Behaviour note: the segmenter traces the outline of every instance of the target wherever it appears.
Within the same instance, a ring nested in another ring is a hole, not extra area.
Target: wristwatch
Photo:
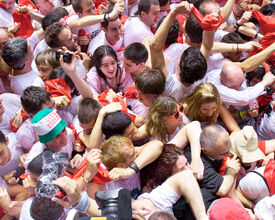
[[[128,166],[135,171],[137,173],[140,171],[136,163],[134,162],[133,162]]]

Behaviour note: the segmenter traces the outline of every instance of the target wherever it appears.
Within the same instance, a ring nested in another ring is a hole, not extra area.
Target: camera
[[[59,61],[60,57],[60,55],[63,55],[63,59],[65,63],[71,63],[72,59],[72,54],[68,53],[62,52],[57,51],[56,54],[56,61]]]

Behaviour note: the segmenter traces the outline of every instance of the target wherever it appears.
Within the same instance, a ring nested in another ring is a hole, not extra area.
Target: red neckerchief
[[[270,32],[274,32],[275,30],[275,18],[270,16],[266,16],[261,13],[260,12],[256,10],[252,10],[251,13],[252,11],[253,17],[254,17],[258,20],[261,30],[266,34]]]

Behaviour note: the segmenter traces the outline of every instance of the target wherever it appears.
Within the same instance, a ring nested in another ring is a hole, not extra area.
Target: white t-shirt
[[[255,214],[258,220],[271,220],[275,219],[275,195],[274,195],[271,197],[268,196],[263,199],[257,203],[253,211],[254,211]]]
[[[102,29],[101,32],[91,41],[90,41],[87,52],[91,53],[93,54],[96,49],[100,46],[105,45],[107,45],[113,48],[115,52],[118,52],[123,46],[123,37],[120,37],[120,40],[115,43],[116,44],[111,44],[106,38],[105,32]]]
[[[212,53],[209,58],[207,62],[207,73],[212,71],[213,70],[217,69],[221,70],[222,69],[225,62],[229,60],[225,58],[224,57],[221,53]]]
[[[9,172],[17,169],[18,165],[20,161],[19,160],[19,156],[23,154],[23,151],[21,150],[17,150],[15,146],[14,145],[14,133],[9,133],[11,134],[7,135],[9,139],[8,147],[10,151],[11,157],[7,164],[3,166],[0,166],[0,176],[4,176],[5,175]]]
[[[137,99],[133,99],[127,98],[127,106],[130,106],[131,108],[131,110],[134,114],[144,117],[146,120],[148,116],[148,113],[149,107],[146,106]]]
[[[7,28],[14,23],[14,18],[13,20],[12,14],[13,10],[19,6],[15,3],[13,9],[9,12],[5,10],[2,8],[0,8],[0,27],[3,27]]]
[[[46,42],[45,39],[41,40],[36,46],[34,52],[34,57],[35,57],[41,52],[44,50],[49,48],[49,47]]]
[[[124,26],[125,30],[124,37],[124,46],[126,47],[130,44],[135,42],[139,42],[141,43],[144,38],[149,37],[147,36],[153,37],[154,35],[149,27],[142,22],[139,18],[140,17],[131,17],[127,19]]]

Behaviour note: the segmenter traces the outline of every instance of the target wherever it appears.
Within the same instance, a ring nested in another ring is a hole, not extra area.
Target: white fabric
[[[24,166],[26,169],[28,165],[28,164],[38,155],[43,152],[46,147],[46,145],[41,143],[42,142],[38,142],[34,144],[29,153],[25,161]],[[74,141],[75,139],[74,135],[71,129],[70,128],[66,128],[67,132],[67,145],[63,147],[60,151],[61,152],[68,153],[69,157],[68,157],[70,161],[72,154]]]
[[[267,196],[269,196],[269,191],[267,186],[265,182],[258,174],[251,172],[249,172],[246,176],[241,179],[239,183],[239,186],[244,194],[246,196],[250,199],[252,200],[256,203],[262,199]],[[265,167],[261,167],[256,169],[255,170],[255,171],[263,175]]]
[[[11,80],[11,83],[10,83],[12,91],[16,94],[21,95],[22,95],[24,90],[28,87],[31,86],[33,82],[38,75],[38,73],[33,70],[29,72],[21,75],[14,76],[10,76]]]
[[[12,14],[13,10],[19,6],[15,3],[13,9],[9,12],[5,10],[2,8],[0,8],[0,27],[4,27],[7,28],[13,24],[14,22],[14,18],[13,20]]]
[[[45,40],[46,39],[41,40],[36,46],[34,52],[34,57],[35,57],[41,52],[46,49],[50,48],[47,44]]]
[[[9,139],[8,147],[10,151],[11,157],[7,164],[3,166],[0,166],[0,176],[4,176],[5,175],[9,172],[17,169],[19,162],[19,156],[24,153],[23,152],[22,150],[17,150],[14,145],[14,133],[9,133],[11,134],[7,135]]]
[[[224,35],[228,34],[229,32],[219,29],[215,32],[214,37],[214,41],[216,41],[220,42]]]
[[[169,73],[169,74],[166,78],[165,89],[164,93],[161,95],[169,95],[173,97],[179,102],[180,102],[186,97],[190,94],[192,93],[192,92],[196,87],[198,85],[203,82],[204,82],[204,79],[196,81],[196,82],[191,85],[187,87],[185,86],[177,79],[175,74],[173,74]]]
[[[209,58],[207,62],[207,73],[212,71],[213,70],[219,69],[220,70],[222,69],[225,62],[229,60],[225,58],[224,57],[221,53],[212,53]]]
[[[125,48],[130,44],[135,42],[139,42],[141,43],[144,38],[149,37],[147,36],[153,37],[154,35],[149,27],[142,22],[139,18],[140,17],[131,17],[127,19],[124,26],[125,30],[124,37],[124,44]]]
[[[30,37],[26,39],[29,46],[30,44],[31,48],[31,49],[33,53],[36,46],[40,41],[40,40],[36,34],[36,32],[33,32],[31,36]]]
[[[257,203],[254,209],[254,212],[258,220],[274,220],[275,218],[275,195],[274,195],[271,197],[268,196],[263,199]]]
[[[32,84],[32,86],[41,87],[45,87],[45,85],[42,79],[40,78],[42,77],[37,76],[34,80]]]
[[[180,197],[165,181],[163,184],[154,189],[149,193],[144,193],[139,196],[138,199],[150,199],[153,203],[159,212],[160,211],[164,211],[174,215],[172,210],[173,206],[173,204],[175,204]]]
[[[2,120],[0,124],[0,130],[5,134],[3,135],[7,135],[11,132],[12,132],[10,125],[10,120],[12,120],[21,106],[20,96],[10,93],[5,93],[0,95],[0,99],[2,99],[2,104],[4,107],[5,111],[2,117]]]
[[[236,19],[234,15],[233,10],[232,11],[226,22],[227,24],[227,26],[234,24],[236,21]]]
[[[90,41],[87,52],[88,52],[93,54],[96,49],[100,46],[104,45],[108,45],[113,48],[115,52],[118,52],[121,48],[123,45],[123,37],[121,37],[119,41],[112,45],[106,38],[105,33],[102,29],[101,32],[91,41]]]
[[[247,105],[254,100],[263,93],[264,89],[264,87],[261,82],[252,87],[246,87],[246,85],[245,80],[243,83],[240,91],[239,91],[229,88],[221,84],[220,77],[221,69],[216,69],[206,74],[206,76],[205,81],[214,84],[217,88],[220,94],[223,103],[226,104],[238,106],[243,106]]]
[[[138,100],[136,99],[131,99],[127,98],[127,105],[131,107],[131,110],[134,114],[144,117],[144,119],[147,119],[148,115],[148,113],[149,107],[146,106]]]
[[[77,134],[78,134],[84,130],[80,125],[80,123],[77,115],[76,115],[73,120],[73,122],[72,122]]]

